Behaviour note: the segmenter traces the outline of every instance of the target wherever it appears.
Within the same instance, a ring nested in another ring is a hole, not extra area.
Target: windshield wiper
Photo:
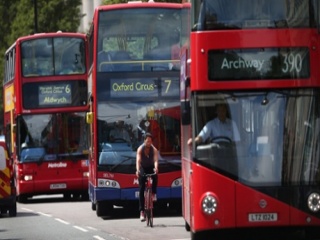
[[[130,156],[124,156],[120,155],[121,157],[125,157],[126,158],[122,160],[122,161],[115,165],[110,168],[109,170],[112,171],[117,168],[117,167],[121,165],[125,162],[129,161],[130,160],[136,159],[136,157]]]
[[[181,167],[181,164],[179,164],[172,162],[169,160],[162,158],[158,160],[160,161],[158,162],[163,161],[169,164],[174,166]]]

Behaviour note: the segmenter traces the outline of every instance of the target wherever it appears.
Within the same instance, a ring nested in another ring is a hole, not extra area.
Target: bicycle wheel
[[[145,211],[146,223],[148,227],[150,224],[150,209],[146,209]]]
[[[150,224],[150,214],[151,204],[150,200],[152,196],[151,191],[152,190],[148,188],[146,191],[145,200],[145,211],[146,223],[148,227]]]
[[[149,211],[149,219],[148,217],[150,227],[153,227],[153,210],[152,207]]]
[[[153,227],[153,199],[152,192],[150,189],[149,197],[149,201],[148,199],[149,205],[149,223],[150,227]]]

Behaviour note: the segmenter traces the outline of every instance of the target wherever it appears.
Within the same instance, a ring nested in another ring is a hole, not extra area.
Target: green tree
[[[4,57],[5,52],[14,42],[18,37],[28,35],[34,33],[35,26],[34,21],[34,1],[37,3],[37,12],[38,32],[55,32],[59,30],[66,32],[77,32],[82,17],[80,8],[81,4],[81,0],[4,0],[0,0],[0,50],[1,54],[0,63],[0,75],[1,79],[0,98],[2,101],[2,85],[4,73]],[[0,100],[0,124],[2,121],[3,104]]]
[[[80,10],[81,0],[36,0],[37,4],[37,18],[38,32],[55,32],[59,30],[67,32],[69,31],[76,32],[78,28],[82,16]],[[33,33],[35,28],[34,19],[34,0],[20,0],[17,4],[17,14],[13,21],[11,25],[12,32],[10,41],[13,42],[17,37],[27,35]]]
[[[0,13],[2,17],[0,19],[0,43],[0,50],[3,57],[5,52],[5,51],[18,37],[28,35],[34,33],[35,26],[34,15],[34,1],[37,3],[37,12],[38,32],[55,32],[59,30],[67,32],[77,32],[82,17],[80,9],[81,4],[81,0],[15,0],[14,1],[0,0]],[[3,79],[3,67],[1,67],[0,72],[1,79]],[[1,58],[0,63],[3,66],[3,58]]]
[[[126,3],[129,1],[127,0],[104,0],[103,3],[105,5],[107,5],[119,3]],[[181,0],[153,0],[156,2],[168,2],[177,3],[181,3]],[[142,0],[142,2],[148,2],[148,0]]]

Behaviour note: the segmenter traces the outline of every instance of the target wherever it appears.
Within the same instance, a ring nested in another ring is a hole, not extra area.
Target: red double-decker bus
[[[309,239],[320,238],[320,169],[319,156],[320,118],[319,103],[320,91],[319,70],[320,10],[318,1],[250,0],[193,0],[192,4],[190,44],[190,51],[185,50],[182,56],[183,71],[181,80],[182,134],[183,216],[192,239],[212,239],[216,236],[237,240],[242,233],[260,239],[274,235],[278,239],[290,239],[291,234]],[[219,120],[220,105],[224,105],[228,120]]]
[[[92,203],[92,209],[96,211],[97,216],[109,215],[112,211],[114,205],[120,206],[137,205],[138,212],[139,186],[136,174],[136,150],[143,141],[143,135],[149,131],[153,136],[155,147],[160,151],[157,202],[157,207],[169,206],[181,209],[181,167],[180,144],[180,112],[179,93],[180,47],[187,38],[186,32],[182,28],[183,19],[187,10],[182,4],[133,2],[122,4],[107,5],[96,8],[89,36],[90,70],[89,74],[90,110],[88,121],[91,125],[91,148],[89,166],[89,196]]]
[[[87,198],[88,194],[88,139],[87,131],[88,127],[85,120],[85,114],[88,109],[86,55],[87,43],[85,34],[56,32],[31,35],[18,38],[12,46],[5,52],[5,72],[3,84],[4,108],[4,128],[5,138],[14,161],[15,181],[18,200],[22,202],[35,195],[44,194],[53,194],[62,193],[67,198],[81,196]]]

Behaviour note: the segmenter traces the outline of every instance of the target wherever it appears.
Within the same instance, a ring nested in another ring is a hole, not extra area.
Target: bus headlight
[[[26,181],[32,181],[33,180],[33,176],[31,175],[24,175],[23,179]]]
[[[182,178],[178,178],[176,179],[171,183],[171,187],[181,187],[182,185]]]
[[[318,193],[311,193],[308,198],[308,205],[309,209],[313,212],[318,212],[320,209],[320,194]]]
[[[98,187],[113,188],[121,189],[120,188],[120,186],[118,182],[113,180],[107,179],[98,179]]]
[[[216,212],[217,208],[217,201],[215,197],[212,194],[208,193],[204,196],[203,195],[202,203],[201,201],[202,211],[207,215],[211,215]]]

